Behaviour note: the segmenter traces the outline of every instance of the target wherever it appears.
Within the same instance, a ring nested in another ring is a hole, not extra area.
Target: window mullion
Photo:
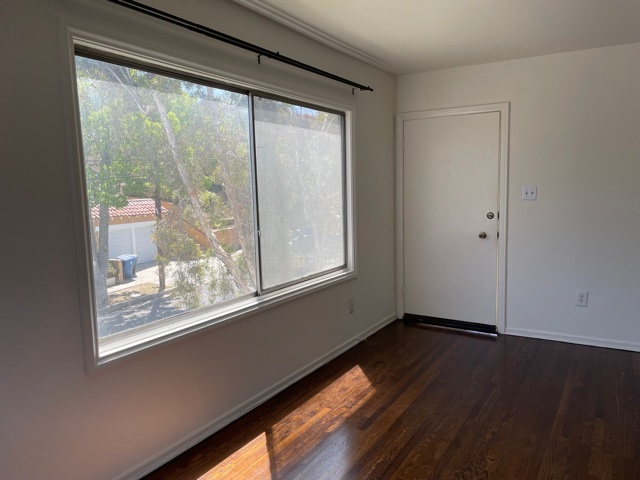
[[[254,228],[254,243],[255,263],[256,292],[258,296],[263,294],[262,282],[261,253],[260,220],[258,210],[258,192],[257,177],[256,154],[255,128],[254,109],[254,94],[249,91],[249,103],[248,107],[249,111],[249,135],[251,164],[252,196],[253,214],[254,220],[253,224]]]

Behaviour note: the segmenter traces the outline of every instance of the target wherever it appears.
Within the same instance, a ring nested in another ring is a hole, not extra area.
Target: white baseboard
[[[122,480],[129,479],[139,479],[155,470],[177,456],[239,418],[301,379],[348,350],[377,331],[396,320],[395,313],[384,318],[374,325],[361,332],[342,344],[308,364],[292,374],[256,395],[232,410],[214,420],[199,430],[175,443],[152,460],[133,468],[117,478]]]
[[[627,342],[615,340],[572,335],[546,331],[512,328],[507,328],[506,334],[511,335],[533,338],[550,340],[576,344],[624,350],[640,352],[640,343],[634,342]]]

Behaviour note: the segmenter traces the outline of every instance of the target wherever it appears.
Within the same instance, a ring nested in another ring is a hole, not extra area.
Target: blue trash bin
[[[122,260],[124,278],[131,279],[135,274],[135,269],[137,262],[138,256],[133,254],[125,254],[117,257]]]

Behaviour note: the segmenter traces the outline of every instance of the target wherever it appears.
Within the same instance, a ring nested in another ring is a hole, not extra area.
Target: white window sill
[[[335,272],[303,282],[260,296],[249,296],[231,301],[225,305],[205,308],[148,324],[131,330],[99,339],[98,344],[98,356],[95,362],[94,368],[87,373],[100,370],[137,352],[176,341],[201,330],[213,328],[243,318],[271,307],[357,277],[357,273],[352,269],[346,268]]]

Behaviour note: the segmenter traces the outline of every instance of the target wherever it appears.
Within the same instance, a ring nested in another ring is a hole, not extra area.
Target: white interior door
[[[404,313],[441,319],[469,322],[494,326],[497,322],[498,275],[498,219],[500,159],[500,112],[489,112],[403,120],[404,149],[403,164],[404,219]]]

